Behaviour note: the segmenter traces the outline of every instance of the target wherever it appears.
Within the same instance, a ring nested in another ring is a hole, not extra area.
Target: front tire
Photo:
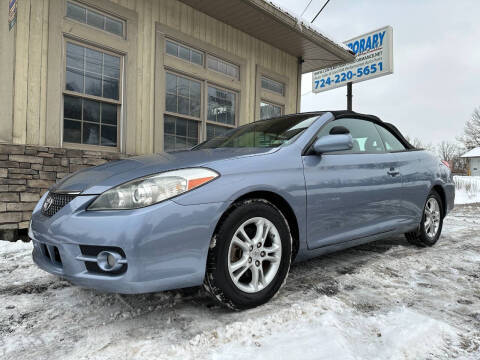
[[[290,266],[292,250],[292,239],[287,221],[280,211],[271,203],[262,199],[248,199],[233,205],[232,209],[220,224],[213,238],[209,249],[204,287],[217,301],[233,309],[248,309],[264,304],[274,296],[285,282]]]
[[[432,246],[437,242],[440,237],[443,225],[443,204],[441,198],[435,190],[432,191],[427,198],[424,208],[421,222],[417,231],[411,232],[405,234],[407,241],[415,245],[424,247],[427,246]]]

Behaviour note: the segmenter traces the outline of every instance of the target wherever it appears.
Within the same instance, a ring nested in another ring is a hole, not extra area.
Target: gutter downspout
[[[300,113],[301,103],[301,93],[302,73],[302,65],[304,61],[302,57],[299,57],[298,59],[297,74],[297,90],[296,109],[296,113]]]

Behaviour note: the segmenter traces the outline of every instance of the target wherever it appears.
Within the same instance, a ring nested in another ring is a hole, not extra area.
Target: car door
[[[408,151],[398,138],[388,129],[380,125],[376,125],[384,143],[387,152],[391,152],[398,160],[398,167],[402,175],[402,195],[401,199],[402,205],[398,212],[402,217],[401,222],[407,226],[412,226],[417,225],[419,219],[423,213],[423,207],[430,189],[430,185],[431,177],[427,169],[431,167],[430,161],[430,157],[425,155],[424,151]]]
[[[307,239],[309,248],[311,249],[360,238],[392,230],[395,228],[402,185],[401,176],[396,166],[397,162],[395,155],[386,152],[382,140],[374,123],[366,120],[348,118],[336,120],[326,124],[316,136],[320,137],[329,134],[331,129],[336,126],[344,126],[349,130],[353,138],[354,146],[351,151],[307,155],[303,156],[304,173],[306,185],[307,201]]]

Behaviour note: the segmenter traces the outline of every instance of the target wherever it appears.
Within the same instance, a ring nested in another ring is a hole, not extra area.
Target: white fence
[[[480,202],[480,176],[454,176],[454,179],[456,191],[456,199],[455,203],[460,204],[465,203],[469,203]]]

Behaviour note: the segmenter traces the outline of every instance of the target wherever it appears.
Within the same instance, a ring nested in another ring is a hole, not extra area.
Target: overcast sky
[[[393,26],[394,73],[389,75],[353,85],[353,111],[378,115],[385,121],[394,123],[406,135],[419,138],[424,143],[437,143],[443,140],[453,140],[462,133],[464,124],[476,106],[480,106],[480,25],[479,20],[480,0],[410,0],[396,1],[374,0],[331,0],[317,19],[314,24],[335,40],[343,41],[387,25]],[[302,111],[346,108],[346,86],[314,95],[311,91],[311,74],[302,76]],[[309,0],[274,0],[275,3],[297,14],[302,12]],[[314,0],[303,17],[311,21],[326,0]]]

